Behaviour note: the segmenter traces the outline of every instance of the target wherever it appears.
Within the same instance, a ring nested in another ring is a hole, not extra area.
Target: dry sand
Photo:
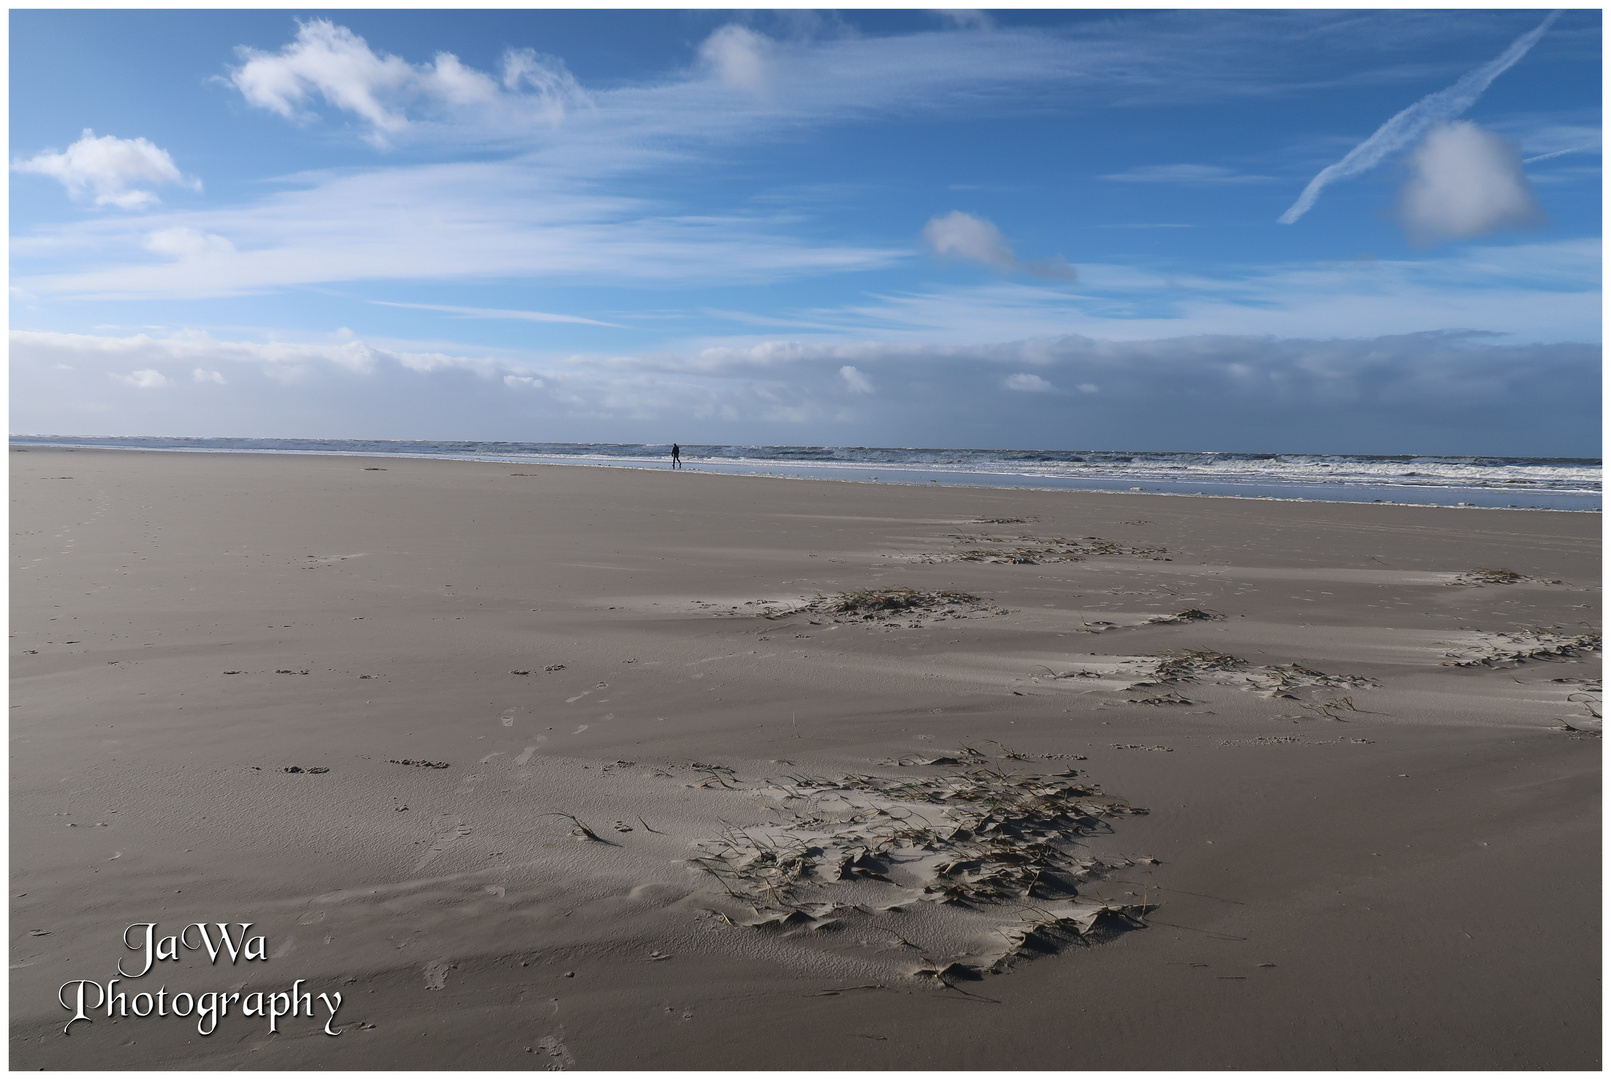
[[[1598,515],[866,485],[677,473],[420,460],[29,450],[12,452],[11,1067],[16,1068],[1599,1068],[1600,1062],[1599,519]],[[69,1020],[59,988],[139,963],[120,938],[130,924],[155,923],[158,940],[196,922],[252,923],[268,958],[231,964],[190,949],[116,990],[245,994],[207,1037],[191,1016]],[[290,991],[343,994],[331,1038],[314,1018],[239,1016],[253,991]],[[833,597],[894,587],[958,595],[869,619]]]

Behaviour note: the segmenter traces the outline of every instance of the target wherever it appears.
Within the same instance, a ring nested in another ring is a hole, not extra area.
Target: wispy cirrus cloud
[[[500,319],[537,322],[579,324],[604,327],[621,328],[620,324],[610,323],[578,316],[526,310],[494,309],[449,305],[373,300],[369,302],[378,306],[442,312],[464,318],[489,319]]]
[[[1588,239],[1472,248],[1450,256],[1221,267],[1210,273],[1107,263],[1084,263],[1077,287],[1001,282],[980,286],[879,293],[837,308],[815,308],[793,312],[798,332],[814,328],[816,337],[874,336],[887,341],[940,340],[979,342],[1014,336],[1045,337],[1073,333],[1122,341],[1200,334],[1357,337],[1362,326],[1390,335],[1453,327],[1496,332],[1524,341],[1598,341],[1601,333],[1600,241]]]
[[[1230,184],[1258,184],[1278,182],[1278,177],[1246,173],[1220,166],[1193,164],[1141,165],[1118,173],[1102,175],[1100,179],[1119,182],[1201,185]]]
[[[351,176],[313,178],[309,185],[245,207],[81,222],[49,228],[13,240],[13,283],[40,298],[90,297],[126,299],[229,297],[317,283],[509,276],[603,283],[671,281],[775,281],[794,276],[886,267],[911,257],[905,249],[809,242],[790,234],[788,214],[685,215],[641,199],[598,194],[540,163],[521,160],[404,167]],[[152,235],[220,238],[206,259],[148,261]],[[398,220],[418,222],[417,228],[399,230]]]

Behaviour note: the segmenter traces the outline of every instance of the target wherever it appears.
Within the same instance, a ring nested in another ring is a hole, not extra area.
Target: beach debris
[[[1197,621],[1223,621],[1225,616],[1220,614],[1193,607],[1168,615],[1155,616],[1146,620],[1147,624],[1159,625],[1187,623]]]
[[[330,771],[328,767],[311,767],[305,768],[295,765],[283,767],[283,772],[290,774],[324,774]]]
[[[1110,818],[1147,812],[1105,793],[1072,770],[1054,775],[1010,772],[1000,760],[966,746],[954,753],[901,759],[901,766],[944,770],[900,777],[858,774],[833,779],[798,775],[757,782],[742,791],[764,798],[782,820],[748,826],[726,825],[720,835],[699,841],[692,865],[713,878],[730,898],[750,906],[756,917],[733,920],[751,928],[792,935],[853,925],[870,926],[893,935],[898,945],[924,952],[929,974],[942,982],[1005,969],[1012,959],[1084,939],[1108,916],[1136,926],[1145,911],[1081,897],[1081,886],[1133,861],[1089,852],[1086,838],[1111,831]],[[875,912],[897,913],[925,902],[982,920],[987,940],[972,942],[961,954],[939,958],[886,927],[867,920]]]
[[[612,846],[620,846],[599,836],[584,823],[574,815],[563,812],[553,812],[539,816],[557,816],[569,820],[574,825],[570,833],[580,839]]]
[[[756,615],[773,621],[798,614],[814,615],[813,625],[819,625],[818,618],[837,623],[856,622],[874,622],[897,623],[902,619],[933,618],[964,618],[982,611],[993,614],[1004,613],[1004,609],[991,609],[988,602],[977,596],[963,592],[939,590],[929,591],[901,586],[848,591],[831,595],[818,594],[814,597],[792,603],[771,600],[752,601],[718,610],[719,615]],[[752,605],[767,605],[757,612],[741,610]],[[914,621],[908,624],[914,627],[922,625]]]
[[[1095,681],[1097,690],[1144,691],[1143,696],[1124,698],[1126,704],[1153,706],[1188,705],[1201,703],[1179,692],[1178,687],[1194,684],[1210,684],[1233,687],[1273,698],[1290,700],[1337,720],[1339,711],[1358,711],[1350,697],[1335,697],[1328,701],[1305,701],[1306,697],[1319,690],[1339,691],[1376,687],[1380,683],[1366,676],[1323,672],[1298,663],[1262,666],[1252,664],[1237,656],[1213,650],[1186,649],[1145,656],[1111,656],[1086,661],[1084,667],[1059,671],[1041,664],[1045,674],[1030,675],[1031,681],[1040,685],[1046,680],[1082,679]]]
[[[450,767],[450,763],[444,762],[437,762],[421,759],[388,759],[389,763],[422,768],[443,769]]]
[[[1563,583],[1558,579],[1542,579],[1503,568],[1477,568],[1457,574],[1449,584],[1459,586],[1505,585],[1527,582],[1556,585]]]
[[[1139,698],[1127,698],[1126,703],[1153,706],[1178,705],[1191,705],[1193,702],[1177,693],[1171,692],[1163,694]]]
[[[1465,647],[1447,653],[1442,666],[1463,667],[1495,667],[1520,664],[1530,661],[1561,661],[1600,652],[1602,646],[1601,633],[1573,633],[1556,628],[1530,627],[1513,632],[1484,635]]]
[[[297,670],[285,669],[276,669],[276,674],[295,675],[305,676],[311,673],[308,669]]]
[[[1169,752],[1173,752],[1173,748],[1161,745],[1153,746],[1131,743],[1133,744],[1112,744],[1112,748],[1116,750],[1139,750]]]
[[[1356,675],[1339,675],[1322,672],[1295,662],[1283,665],[1255,666],[1236,656],[1212,650],[1175,650],[1139,661],[1144,677],[1126,688],[1133,690],[1168,684],[1208,681],[1224,685],[1238,685],[1247,690],[1261,693],[1266,696],[1295,698],[1294,690],[1316,688],[1365,688],[1379,685],[1375,680]]]
[[[916,557],[916,562],[937,563],[958,561],[1023,564],[1081,561],[1092,556],[1126,556],[1171,562],[1166,556],[1167,548],[1148,545],[1130,545],[1095,536],[1072,539],[1061,537],[1039,537],[1023,533],[1014,537],[958,533],[947,537],[963,547],[949,552],[925,554]]]

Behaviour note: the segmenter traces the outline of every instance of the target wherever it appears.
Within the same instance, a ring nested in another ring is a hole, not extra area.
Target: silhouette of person
[[[680,468],[680,446],[674,442],[671,448],[672,468]]]

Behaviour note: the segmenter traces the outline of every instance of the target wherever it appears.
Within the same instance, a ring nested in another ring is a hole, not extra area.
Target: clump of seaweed
[[[1198,621],[1221,621],[1226,617],[1221,614],[1207,611],[1193,607],[1168,615],[1155,616],[1145,621],[1149,624],[1157,625],[1180,624]]]
[[[980,597],[965,592],[944,590],[921,590],[903,586],[855,590],[829,595],[819,594],[811,599],[791,604],[781,604],[776,601],[752,601],[743,606],[762,604],[769,605],[757,613],[741,612],[737,606],[723,611],[725,615],[757,614],[766,619],[775,620],[801,614],[826,618],[835,622],[875,622],[924,617],[939,618],[961,618],[988,608],[988,603]]]
[[[1353,689],[1378,686],[1376,681],[1364,676],[1326,673],[1295,663],[1265,666],[1252,666],[1239,657],[1211,650],[1176,650],[1157,655],[1142,679],[1130,685],[1127,689],[1142,689],[1154,686],[1204,681],[1233,685],[1274,697],[1295,698],[1293,691],[1316,688]],[[1351,703],[1340,707],[1352,709]]]
[[[1469,648],[1447,653],[1443,666],[1462,667],[1496,667],[1520,664],[1530,661],[1561,661],[1600,652],[1602,644],[1601,634],[1597,632],[1575,634],[1552,628],[1531,627],[1514,632],[1495,634]]]
[[[1150,681],[1137,682],[1136,687],[1171,682],[1195,681],[1206,673],[1230,671],[1244,667],[1247,662],[1230,654],[1209,650],[1174,650],[1159,655],[1153,667]]]
[[[740,828],[728,825],[718,836],[699,842],[694,864],[717,881],[729,897],[749,904],[756,917],[746,925],[772,930],[816,930],[873,910],[898,911],[907,903],[930,902],[978,912],[1001,908],[1006,922],[995,932],[1008,946],[984,964],[963,964],[970,976],[937,962],[923,972],[938,978],[976,977],[985,970],[1001,970],[1013,955],[1047,949],[1061,935],[1072,940],[1087,936],[1102,917],[1138,923],[1146,911],[1080,897],[1080,885],[1131,861],[1097,858],[1081,846],[1086,837],[1111,830],[1110,818],[1147,811],[1106,794],[1073,771],[1050,776],[1011,772],[976,749],[964,748],[954,753],[900,761],[901,765],[941,766],[945,772],[900,776],[852,775],[834,779],[790,775],[759,791],[775,800],[785,822]]]
[[[1530,579],[1526,575],[1504,568],[1476,568],[1460,573],[1449,584],[1465,586],[1475,586],[1497,584],[1506,585],[1519,583]]]
[[[1028,564],[1080,561],[1088,557],[1122,555],[1168,561],[1165,548],[1145,545],[1129,545],[1095,536],[1084,537],[1077,540],[1061,537],[1037,537],[1025,534],[1010,538],[980,534],[953,534],[949,539],[967,546],[951,552],[919,556],[919,562],[934,563],[957,561]]]
[[[946,608],[975,608],[983,605],[980,598],[964,592],[950,591],[926,591],[905,587],[892,587],[856,590],[817,598],[805,606],[807,610],[820,614],[875,619],[886,616],[928,612]]]

